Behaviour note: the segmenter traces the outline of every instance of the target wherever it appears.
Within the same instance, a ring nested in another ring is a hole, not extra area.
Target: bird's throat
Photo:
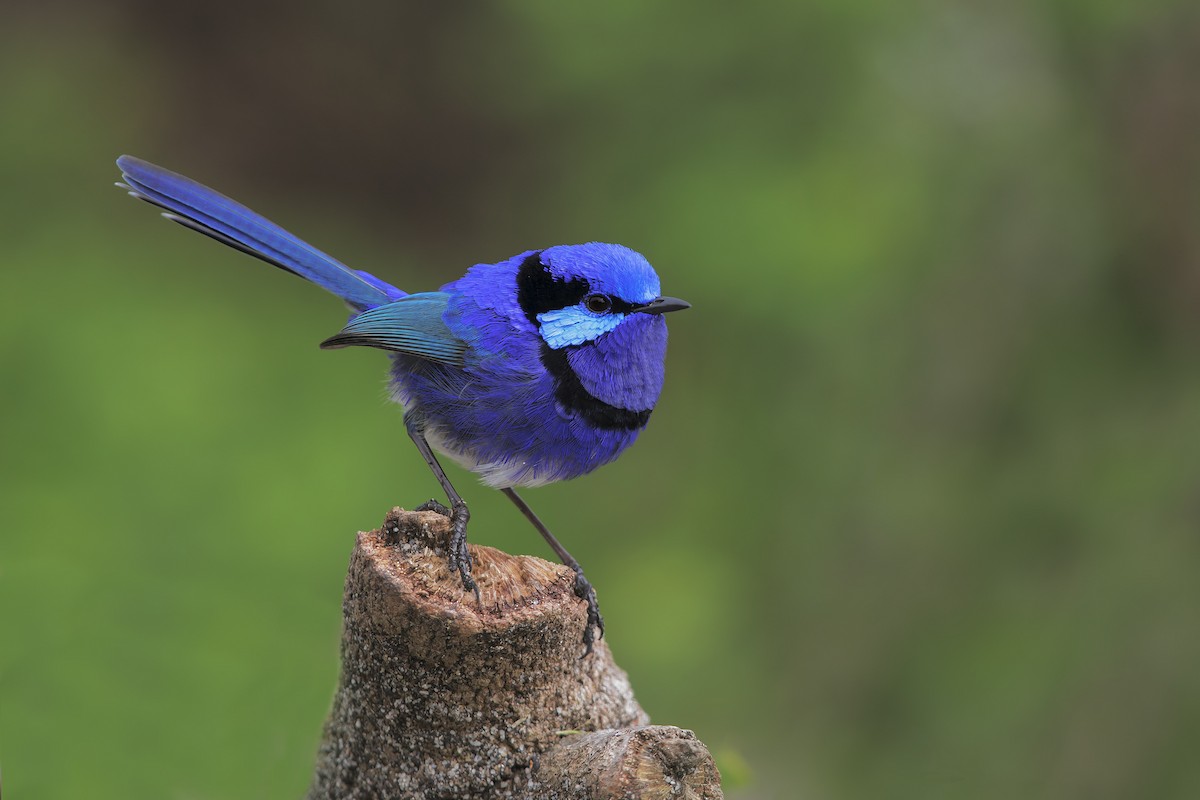
[[[544,340],[541,344],[540,357],[543,365],[555,380],[555,398],[567,413],[579,415],[592,427],[607,430],[639,430],[645,426],[653,408],[636,411],[617,407],[601,400],[588,392],[569,360],[568,355],[573,348],[553,349]]]

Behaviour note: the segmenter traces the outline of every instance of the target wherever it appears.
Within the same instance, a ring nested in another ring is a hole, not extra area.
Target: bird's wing
[[[468,344],[454,334],[442,319],[450,298],[447,292],[429,292],[408,295],[394,302],[364,311],[356,316],[337,334],[322,342],[321,347],[327,349],[355,346],[365,346],[405,353],[440,362],[462,366]]]
[[[391,302],[404,293],[373,277],[367,278],[237,202],[188,178],[132,156],[125,155],[116,160],[127,184],[120,184],[133,196],[163,208],[165,217],[232,247],[306,279],[339,296],[359,310]]]

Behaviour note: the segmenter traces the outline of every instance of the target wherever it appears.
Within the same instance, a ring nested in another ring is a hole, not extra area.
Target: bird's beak
[[[670,297],[659,297],[649,303],[641,306],[634,307],[631,311],[657,315],[669,312],[686,309],[691,307],[690,303],[678,298]]]

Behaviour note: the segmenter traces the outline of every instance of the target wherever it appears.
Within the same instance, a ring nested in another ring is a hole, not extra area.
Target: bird
[[[665,314],[691,307],[686,301],[661,294],[659,277],[644,255],[619,244],[593,242],[528,250],[496,263],[479,263],[436,291],[407,293],[365,271],[350,268],[243,205],[183,175],[127,154],[116,161],[127,194],[161,208],[163,217],[313,283],[342,299],[352,313],[346,325],[319,344],[324,350],[360,346],[385,350],[390,357],[389,394],[403,409],[404,429],[447,497],[448,506],[433,499],[416,507],[449,517],[448,569],[476,599],[480,598],[467,545],[468,506],[448,478],[438,459],[438,453],[477,475],[484,486],[500,490],[517,507],[575,576],[574,593],[588,604],[583,640],[585,658],[605,631],[595,591],[582,568],[515,490],[580,477],[617,458],[646,426],[663,388],[667,339]]]

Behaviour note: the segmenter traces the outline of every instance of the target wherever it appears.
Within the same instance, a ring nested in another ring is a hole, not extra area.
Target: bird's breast
[[[562,403],[558,383],[536,356],[521,363],[485,359],[463,368],[397,355],[392,372],[392,398],[404,405],[407,422],[422,430],[433,447],[480,476],[485,484],[496,487],[534,486],[579,477],[614,459],[637,438],[650,412],[635,413],[613,408],[605,411],[600,401],[577,400],[576,406]]]
[[[453,330],[471,344],[464,366],[442,364],[401,354],[393,356],[393,397],[404,405],[409,423],[424,431],[431,444],[492,486],[533,486],[580,476],[616,458],[644,429],[662,387],[667,328],[659,316],[634,314],[615,329],[584,345],[550,348],[517,308],[486,307],[473,297],[456,294],[445,317]]]

